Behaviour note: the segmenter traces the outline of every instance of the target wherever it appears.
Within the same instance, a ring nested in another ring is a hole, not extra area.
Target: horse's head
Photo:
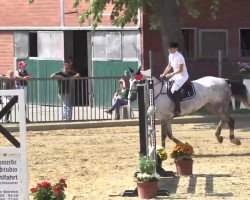
[[[143,75],[141,74],[140,67],[135,73],[134,70],[130,68],[131,74],[131,78],[130,76],[129,83],[130,87],[129,90],[128,99],[133,102],[134,101],[136,100],[137,96],[137,86],[138,84],[142,84],[146,82],[145,81],[143,78]]]
[[[137,98],[137,86],[138,84],[142,84],[144,81],[144,79],[140,80],[136,80],[132,75],[131,78],[129,80],[130,87],[129,90],[128,99],[132,102],[136,100]]]

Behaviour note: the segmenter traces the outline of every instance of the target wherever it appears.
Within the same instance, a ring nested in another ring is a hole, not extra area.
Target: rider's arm
[[[183,66],[185,65],[181,64],[180,64],[177,69],[177,70],[171,73],[170,75],[173,76],[176,74],[181,73],[183,70]]]
[[[162,74],[159,76],[162,77],[166,76],[169,71],[170,71],[171,67],[170,63],[169,62],[166,68]]]

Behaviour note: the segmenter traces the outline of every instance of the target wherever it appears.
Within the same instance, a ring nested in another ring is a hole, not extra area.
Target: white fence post
[[[24,89],[20,89],[16,90],[0,90],[0,96],[18,96],[19,122],[19,138],[20,147],[8,146],[0,147],[0,199],[17,200],[28,200],[29,196],[28,195],[28,164],[27,160],[26,137],[26,114],[25,110]],[[8,130],[1,126],[1,130],[4,130],[5,134],[12,136],[8,131]]]

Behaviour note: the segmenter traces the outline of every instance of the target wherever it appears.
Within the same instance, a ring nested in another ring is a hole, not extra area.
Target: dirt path
[[[66,178],[68,186],[66,192],[67,200],[97,200],[138,199],[136,198],[126,198],[119,196],[127,189],[134,189],[136,184],[133,180],[133,174],[137,168],[137,164],[139,144],[138,127],[117,127],[115,128],[103,128],[75,130],[66,130],[35,132],[28,132],[29,181],[30,187],[35,186],[37,181],[46,180],[54,182],[61,178]],[[159,199],[237,199],[250,199],[250,123],[238,123],[236,134],[241,140],[242,145],[238,147],[231,144],[228,139],[228,130],[223,130],[222,134],[225,138],[223,144],[218,144],[214,136],[214,124],[203,124],[173,125],[174,133],[182,142],[188,142],[193,145],[196,155],[194,159],[194,175],[190,177],[179,177],[172,179],[164,179],[160,180],[160,188],[170,190],[171,197],[159,197]],[[176,171],[171,158],[169,158],[163,163],[165,170]],[[167,149],[172,148],[173,143],[167,141]],[[161,127],[157,126],[157,135]],[[0,136],[0,144],[2,144],[2,138]]]

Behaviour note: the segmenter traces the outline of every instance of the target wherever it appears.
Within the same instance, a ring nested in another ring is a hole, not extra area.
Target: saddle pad
[[[181,90],[181,99],[179,100],[183,101],[193,98],[196,94],[196,92],[192,82],[188,82],[190,83],[185,83],[180,90]],[[168,84],[168,88],[167,93],[170,99],[173,101],[173,99],[172,94],[170,88],[172,87],[169,87],[169,81]]]

